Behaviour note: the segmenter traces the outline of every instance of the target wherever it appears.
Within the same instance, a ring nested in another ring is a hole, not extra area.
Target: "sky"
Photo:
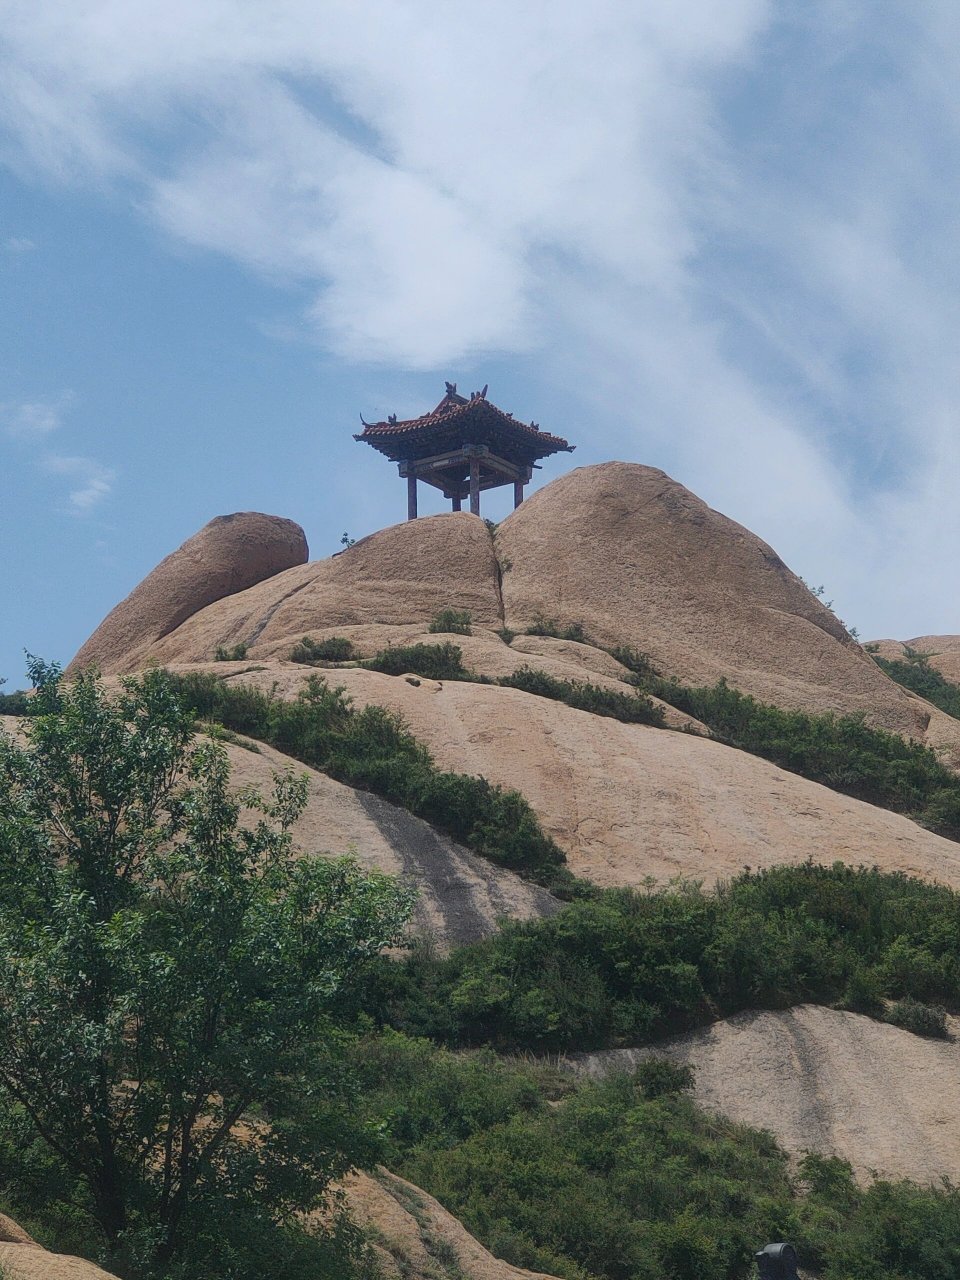
[[[24,684],[24,649],[65,663],[102,618],[162,558],[217,514],[255,509],[297,520],[316,559],[405,516],[406,492],[391,463],[352,440],[360,419],[415,416],[437,404],[447,378],[578,446],[546,461],[536,485],[577,466],[618,458],[658,467],[764,539],[865,638],[960,632],[960,359],[960,7],[948,0],[562,0],[466,4],[453,0],[0,0],[0,676]],[[505,516],[511,493],[484,495],[486,516]],[[421,514],[444,508],[440,494],[421,486]]]

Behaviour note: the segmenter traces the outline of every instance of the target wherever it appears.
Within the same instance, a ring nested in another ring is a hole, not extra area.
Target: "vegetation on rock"
[[[212,674],[190,673],[170,677],[185,703],[199,716],[274,746],[279,750],[350,785],[372,791],[428,821],[483,856],[566,895],[576,887],[561,850],[542,830],[528,802],[517,792],[494,786],[484,779],[439,770],[425,747],[410,734],[399,717],[375,705],[356,710],[341,688],[331,688],[321,676],[312,675],[294,703],[243,685],[227,684]]]
[[[567,1051],[642,1044],[748,1008],[783,1008],[806,1001],[837,1005],[885,1018],[886,1001],[900,1001],[888,1019],[922,1034],[942,1034],[943,1009],[960,1010],[960,892],[874,869],[806,864],[745,873],[710,894],[691,884],[651,891],[609,890],[567,906],[549,919],[505,923],[498,935],[439,958],[418,951],[401,964],[378,962],[368,973],[363,990],[364,1008],[384,1023],[455,1046],[490,1044],[504,1050]]]
[[[523,666],[510,675],[497,678],[497,684],[562,702],[567,706],[630,723],[641,723],[658,727],[664,727],[665,717],[663,709],[642,693],[627,694],[589,683],[566,680],[552,676],[543,671]]]
[[[472,634],[472,614],[468,611],[448,608],[438,612],[430,623],[428,630],[432,633],[450,633],[468,635]]]
[[[375,656],[364,663],[369,669],[389,675],[415,674],[434,681],[473,679],[472,673],[464,666],[461,647],[449,642],[439,644],[420,643],[408,646],[391,646],[378,652]]]
[[[960,839],[960,778],[940,762],[934,751],[920,743],[866,725],[861,716],[815,715],[799,711],[786,711],[735,690],[722,679],[714,686],[693,688],[648,673],[637,677],[638,687],[703,722],[719,741],[762,757],[800,775],[867,802],[906,815],[949,839]]]
[[[290,653],[290,661],[308,665],[321,662],[333,662],[348,661],[354,657],[353,643],[345,637],[332,637],[319,641],[305,635]]]
[[[908,1182],[877,1181],[858,1188],[849,1165],[836,1158],[808,1154],[792,1176],[785,1155],[770,1135],[704,1112],[687,1096],[690,1073],[665,1060],[649,1059],[635,1072],[598,1084],[580,1083],[544,1065],[479,1052],[453,1055],[423,1041],[389,1033],[365,1038],[354,1049],[370,1113],[384,1119],[389,1164],[445,1203],[498,1257],[569,1280],[732,1280],[755,1274],[752,1256],[761,1240],[790,1238],[800,1247],[801,1257],[827,1280],[927,1280],[955,1275],[960,1227],[960,1192],[953,1188],[925,1189]]]
[[[926,656],[908,650],[905,659],[889,660],[874,654],[874,660],[881,669],[897,683],[920,696],[955,718],[960,719],[960,686],[948,680],[930,664]]]

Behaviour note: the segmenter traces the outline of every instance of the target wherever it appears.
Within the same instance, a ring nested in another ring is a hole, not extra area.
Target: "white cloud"
[[[25,402],[0,404],[0,420],[8,437],[28,441],[42,439],[58,429],[62,424],[64,415],[74,400],[74,392],[64,391],[54,398]]]
[[[20,236],[9,237],[3,244],[4,251],[13,254],[23,254],[33,251],[37,246],[36,242],[28,237]]]
[[[43,458],[44,468],[54,474],[65,476],[75,485],[67,492],[70,514],[85,515],[110,494],[115,478],[115,471],[91,458],[80,456],[68,456],[50,453]]]

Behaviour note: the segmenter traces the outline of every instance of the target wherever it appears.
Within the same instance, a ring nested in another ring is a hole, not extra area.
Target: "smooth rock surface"
[[[184,621],[214,601],[231,596],[308,559],[308,548],[302,529],[293,521],[253,511],[217,517],[161,562],[102,622],[71,662],[68,674],[95,665],[105,674],[131,670],[141,663],[150,645],[176,629]]]
[[[231,783],[234,788],[256,787],[264,796],[270,793],[274,775],[289,770],[308,779],[308,804],[292,831],[295,842],[306,854],[354,855],[364,868],[397,875],[419,891],[411,925],[416,932],[433,938],[441,952],[495,933],[500,918],[525,919],[554,913],[561,905],[549,892],[476,855],[421,820],[374,795],[345,786],[260,743],[258,753],[235,744],[225,743],[231,766]]]
[[[860,1178],[867,1181],[873,1172],[886,1179],[908,1178],[927,1184],[960,1180],[960,1111],[954,1104],[960,1090],[960,1043],[922,1038],[867,1017],[804,1004],[790,1010],[743,1013],[678,1038],[647,1047],[569,1056],[573,1069],[592,1078],[633,1068],[644,1056],[662,1056],[693,1067],[696,1101],[741,1123],[768,1129],[788,1151],[798,1156],[806,1150],[838,1155],[850,1162]],[[953,1033],[960,1029],[960,1021],[951,1019]]]
[[[532,805],[544,827],[565,850],[571,870],[602,885],[638,885],[651,876],[661,882],[677,876],[709,882],[738,874],[746,864],[754,868],[804,861],[875,865],[960,887],[960,845],[926,831],[908,819],[842,795],[753,756],[691,734],[620,723],[512,689],[457,682],[409,681],[361,669],[340,669],[334,676],[358,705],[377,704],[398,712],[443,768],[477,775],[520,791]],[[264,662],[258,670],[239,670],[233,679],[293,699],[311,672],[290,663]]]

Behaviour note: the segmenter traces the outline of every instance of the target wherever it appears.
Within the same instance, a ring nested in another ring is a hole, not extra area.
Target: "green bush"
[[[886,1011],[885,1020],[891,1024],[918,1035],[933,1038],[948,1038],[945,1010],[939,1006],[931,1006],[907,996],[894,1004]]]
[[[587,643],[587,639],[583,623],[578,621],[564,627],[554,618],[549,618],[538,612],[525,633],[529,635],[547,637]]]
[[[960,719],[960,686],[948,680],[930,664],[925,656],[908,653],[906,660],[888,660],[875,655],[874,660],[880,668],[898,684],[916,693],[951,716]]]
[[[449,608],[439,612],[433,619],[429,625],[429,633],[452,633],[466,635],[472,634],[472,614],[468,611],[462,611]]]
[[[245,642],[241,642],[230,648],[219,646],[215,649],[214,660],[219,662],[234,661],[241,661],[247,656],[248,646]]]
[[[331,688],[321,676],[313,674],[293,703],[248,686],[225,683],[212,674],[191,672],[170,677],[173,685],[201,719],[212,720],[237,733],[269,743],[281,751],[349,785],[374,792],[430,822],[485,857],[566,895],[576,890],[561,850],[542,830],[530,806],[519,793],[490,784],[487,780],[439,770],[425,747],[416,740],[399,717],[375,705],[356,710],[342,688]]]
[[[410,673],[437,680],[471,680],[472,674],[463,664],[462,651],[459,646],[448,642],[441,644],[428,644],[420,643],[409,646],[392,646],[382,650],[363,664],[370,669],[393,676]]]
[[[338,662],[352,659],[354,652],[353,642],[344,637],[332,637],[319,641],[305,635],[290,653],[290,661],[309,665],[320,662]]]
[[[454,1054],[389,1033],[362,1039],[354,1049],[369,1119],[385,1129],[389,1166],[442,1200],[495,1254],[513,1264],[573,1280],[742,1280],[755,1275],[752,1253],[768,1239],[793,1239],[803,1264],[830,1280],[951,1280],[957,1274],[960,1196],[954,1188],[926,1189],[907,1182],[857,1185],[849,1164],[832,1156],[808,1155],[793,1178],[786,1157],[769,1135],[701,1111],[686,1094],[691,1082],[688,1069],[656,1058],[645,1061],[636,1072],[599,1083],[579,1082],[542,1064],[498,1058],[487,1051]]]
[[[516,688],[526,692],[560,701],[568,706],[629,723],[641,723],[663,728],[665,721],[664,709],[658,706],[642,693],[622,693],[588,683],[575,682],[556,678],[543,671],[524,666],[509,676],[500,677],[496,682],[502,686]]]
[[[0,715],[26,716],[31,714],[31,696],[27,691],[19,690],[8,694],[0,693]]]
[[[399,964],[377,966],[365,992],[366,1008],[380,1020],[414,1034],[427,1035],[454,1046],[490,1043],[505,1050],[566,1051],[642,1044],[748,1008],[783,1008],[806,1001],[839,1005],[881,1017],[886,1000],[915,1000],[960,1010],[960,893],[875,869],[804,865],[743,874],[709,895],[694,885],[645,893],[613,889],[570,904],[548,919],[505,923],[498,934],[439,959],[419,955]]]

